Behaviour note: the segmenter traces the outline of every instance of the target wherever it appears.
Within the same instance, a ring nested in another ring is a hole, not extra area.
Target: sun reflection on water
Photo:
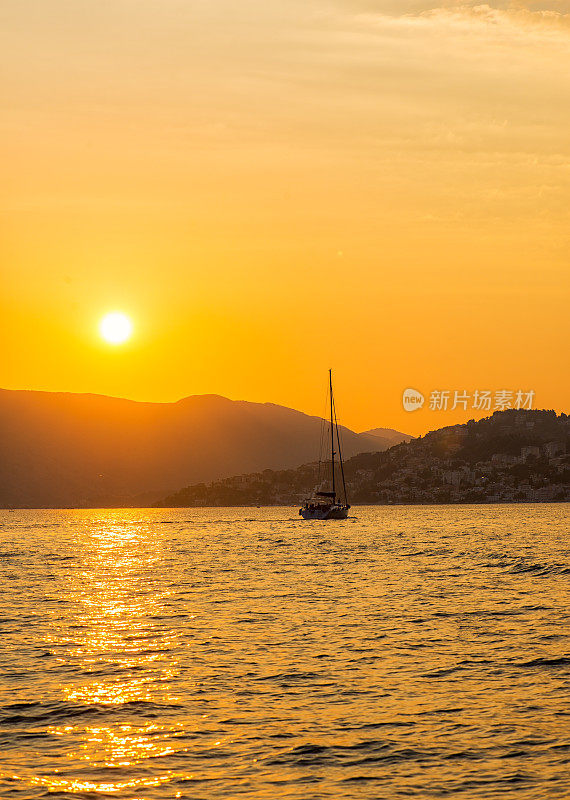
[[[74,772],[83,763],[93,770],[104,768],[128,770],[152,759],[171,755],[179,750],[172,744],[180,733],[180,726],[141,720],[141,704],[164,706],[179,701],[170,688],[179,673],[175,655],[178,635],[160,622],[170,593],[159,581],[160,541],[149,524],[129,524],[128,513],[109,512],[107,521],[86,527],[81,533],[80,547],[83,554],[84,568],[70,577],[66,596],[76,604],[77,612],[72,641],[67,636],[66,662],[74,665],[73,678],[61,686],[61,698],[79,713],[99,707],[119,710],[123,716],[109,724],[76,724],[50,727],[47,732],[75,743],[66,753],[66,760]],[[171,769],[158,775],[127,778],[123,775],[115,780],[82,779],[55,774],[32,779],[34,784],[48,787],[49,791],[115,793],[128,789],[141,789],[159,786],[177,777]]]
[[[180,751],[171,745],[173,738],[182,734],[184,730],[180,727],[149,723],[142,725],[125,724],[115,725],[88,725],[81,729],[81,743],[78,750],[67,754],[67,760],[90,762],[99,767],[124,767],[133,766],[150,758],[158,758]],[[51,735],[66,736],[79,730],[78,726],[49,726],[48,731]]]
[[[73,780],[54,776],[46,777],[36,776],[30,779],[29,784],[33,786],[46,786],[50,792],[61,791],[69,793],[98,792],[108,794],[115,794],[126,789],[136,789],[156,787],[170,782],[178,776],[171,771],[162,775],[151,777],[142,777],[111,782]],[[184,775],[184,779],[192,779],[192,775]],[[13,776],[16,780],[20,776]]]

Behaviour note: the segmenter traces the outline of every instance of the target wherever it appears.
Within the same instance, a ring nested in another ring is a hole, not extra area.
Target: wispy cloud
[[[517,26],[525,28],[541,28],[547,30],[551,29],[570,32],[570,2],[566,0],[544,2],[536,1],[519,2],[515,0],[483,3],[476,0],[443,0],[435,3],[428,0],[379,0],[375,3],[367,1],[352,3],[339,1],[339,6],[343,6],[346,13],[362,14],[372,17],[387,17],[394,20],[409,21],[436,21],[452,23],[474,23],[498,26]]]

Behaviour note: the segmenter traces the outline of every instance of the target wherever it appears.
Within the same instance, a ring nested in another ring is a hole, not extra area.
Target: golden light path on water
[[[162,605],[172,592],[164,589],[157,593],[144,588],[149,576],[160,563],[158,550],[160,543],[149,525],[124,525],[125,512],[118,512],[116,522],[110,521],[103,527],[90,528],[85,533],[83,548],[86,554],[85,569],[76,573],[68,593],[82,604],[84,632],[80,644],[64,642],[72,648],[67,652],[81,661],[83,678],[61,688],[64,700],[87,705],[121,705],[145,701],[167,703],[179,701],[168,689],[178,670],[174,659],[168,667],[160,664],[162,651],[176,653],[177,633],[157,629],[148,620],[160,615]],[[142,725],[124,724],[117,725],[51,726],[48,730],[55,735],[80,734],[81,740],[78,750],[66,754],[71,762],[89,762],[93,767],[128,768],[152,758],[159,758],[177,751],[171,744],[177,732],[172,727],[149,722]],[[68,792],[94,792],[114,793],[121,790],[158,786],[170,781],[176,775],[171,771],[157,776],[115,781],[71,781],[56,777],[34,779],[50,789],[63,789]],[[113,674],[94,680],[108,669]]]
[[[301,522],[293,509],[262,509],[47,511],[0,513],[0,588],[5,672],[0,684],[0,789],[17,798],[112,796],[126,800],[227,797],[284,798],[387,798],[459,795],[467,799],[500,795],[527,800],[564,796],[570,789],[566,762],[570,730],[567,706],[570,560],[567,506],[524,506],[357,509],[357,518],[328,525]]]

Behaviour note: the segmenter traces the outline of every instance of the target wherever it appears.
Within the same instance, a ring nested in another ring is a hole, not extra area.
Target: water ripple
[[[210,799],[248,797],[264,800],[363,800],[446,797],[539,800],[570,796],[569,629],[570,560],[567,506],[561,505],[358,508],[350,521],[307,527],[291,509],[17,511],[0,515],[0,619],[3,674],[0,683],[0,796],[19,798],[119,798],[123,800]]]

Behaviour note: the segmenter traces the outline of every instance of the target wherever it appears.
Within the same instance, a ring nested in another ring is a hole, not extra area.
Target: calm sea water
[[[570,555],[567,505],[497,506],[356,508],[355,518],[342,522],[302,522],[293,508],[266,509],[21,511],[0,513],[1,666],[0,707],[0,796],[8,798],[74,797],[161,798],[434,798],[539,798],[570,797]]]

